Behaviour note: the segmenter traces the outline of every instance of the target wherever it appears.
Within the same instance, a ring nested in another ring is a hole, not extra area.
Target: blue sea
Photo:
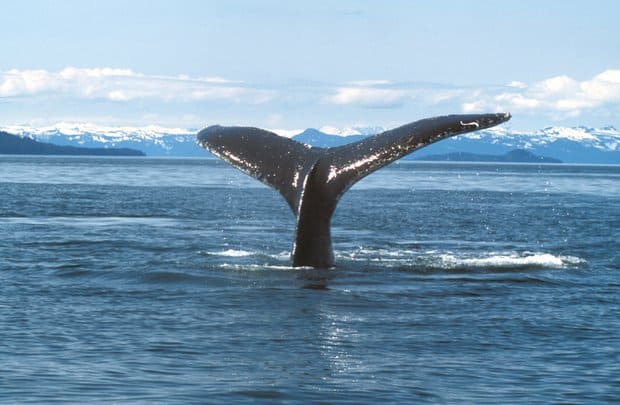
[[[337,267],[331,270],[295,269],[289,266],[295,219],[280,194],[219,161],[207,159],[0,156],[0,402],[145,403],[348,403],[620,403],[620,166],[591,166],[397,162],[363,179],[341,199],[332,223]]]

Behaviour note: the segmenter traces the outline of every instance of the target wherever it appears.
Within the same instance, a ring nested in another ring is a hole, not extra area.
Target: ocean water
[[[358,182],[342,199],[332,222],[337,268],[330,270],[292,269],[289,261],[295,221],[283,199],[274,191],[219,161],[202,159],[22,157],[0,156],[0,402],[208,403],[212,402],[331,403],[413,402],[418,403],[620,403],[620,166],[396,163]]]

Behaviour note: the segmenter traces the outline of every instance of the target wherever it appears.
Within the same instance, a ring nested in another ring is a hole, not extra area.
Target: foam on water
[[[509,268],[521,269],[527,267],[558,269],[566,268],[585,263],[585,260],[575,256],[553,255],[549,253],[537,253],[523,252],[525,253],[498,254],[494,254],[484,257],[464,258],[449,254],[440,255],[439,258],[444,264],[447,269],[452,268],[469,267],[487,269],[511,269]]]
[[[0,216],[0,223],[34,225],[44,225],[86,227],[99,227],[125,225],[140,225],[156,227],[168,227],[177,226],[181,221],[173,218],[155,217],[127,216],[123,217],[119,216],[108,216],[103,215],[99,216],[32,216],[28,217],[14,216]]]
[[[258,253],[249,251],[244,250],[228,249],[223,251],[207,252],[206,253],[210,255],[228,257],[245,257],[255,255]]]
[[[266,263],[262,264],[242,264],[224,263],[219,266],[219,268],[227,270],[244,271],[254,271],[277,270],[279,271],[284,270],[292,270],[296,269],[289,265],[274,265]]]
[[[213,251],[200,251],[197,253],[210,256],[221,257],[238,258],[255,256],[281,261],[285,261],[290,259],[290,252],[269,253],[258,251],[254,251],[239,249],[225,249],[227,250]]]
[[[383,249],[360,248],[350,252],[338,252],[339,256],[346,261],[363,262],[369,262],[389,267],[414,266],[421,269],[450,270],[463,269],[481,270],[540,269],[562,269],[574,267],[585,264],[586,260],[575,256],[565,255],[556,255],[546,252],[502,252],[474,253],[431,250],[422,252],[408,249],[393,250]]]
[[[413,267],[419,270],[447,271],[458,270],[484,271],[536,269],[563,269],[574,268],[587,264],[586,260],[576,256],[555,254],[544,252],[516,251],[494,252],[460,252],[433,250],[419,251],[408,249],[396,249],[392,250],[381,248],[376,249],[363,247],[355,250],[343,251],[336,251],[338,262],[336,268],[345,269],[364,263],[389,268]],[[234,249],[227,250],[202,252],[208,255],[223,258],[218,268],[237,270],[295,270],[290,263],[290,254],[286,252],[272,253]]]

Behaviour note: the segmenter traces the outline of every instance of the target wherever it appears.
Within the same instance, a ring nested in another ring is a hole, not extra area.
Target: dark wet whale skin
[[[510,113],[451,115],[424,119],[375,135],[354,143],[332,148],[311,147],[262,129],[250,127],[233,127],[211,126],[200,131],[197,136],[199,144],[227,162],[279,191],[289,205],[296,217],[296,232],[292,254],[293,266],[304,266],[320,268],[332,267],[334,263],[330,226],[332,216],[340,198],[353,184],[374,171],[420,148],[449,137],[498,125],[510,119]]]

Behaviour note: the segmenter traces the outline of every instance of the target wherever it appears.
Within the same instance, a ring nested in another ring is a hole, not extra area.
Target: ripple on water
[[[103,159],[52,159],[20,158],[0,169],[10,177],[0,176],[0,402],[232,402],[373,403],[516,402],[618,402],[620,391],[618,254],[617,168],[584,169],[559,166],[549,168],[491,165],[404,165],[379,171],[380,177],[351,190],[343,199],[334,220],[335,269],[291,268],[290,250],[294,219],[279,196],[257,182],[229,184],[231,169],[198,161]],[[598,172],[614,172],[599,181]],[[583,170],[597,175],[576,177]],[[592,181],[606,187],[588,188]]]

